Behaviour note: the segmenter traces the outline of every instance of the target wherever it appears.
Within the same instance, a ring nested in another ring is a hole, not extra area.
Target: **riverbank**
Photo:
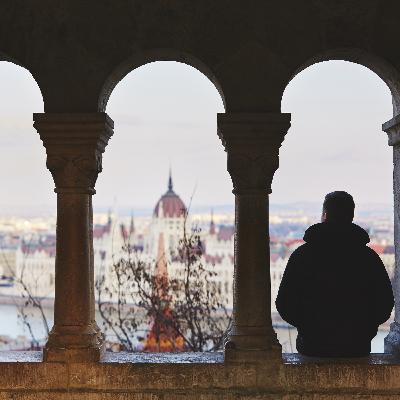
[[[0,293],[0,306],[3,305],[23,306],[26,302],[28,298],[20,296],[2,295]],[[50,309],[54,309],[54,298],[48,297],[38,298],[41,302],[43,308]]]
[[[8,345],[10,349],[19,349],[20,346],[30,341],[31,336],[29,331],[22,321],[18,314],[17,306],[23,306],[26,300],[22,297],[0,296],[0,350],[6,350]],[[296,347],[295,343],[297,335],[297,330],[283,321],[278,314],[273,313],[272,318],[275,331],[282,346],[283,352],[291,353],[296,351]],[[36,339],[40,342],[44,342],[46,337],[46,331],[43,320],[38,309],[31,307],[26,307],[25,311],[28,316],[30,324]],[[389,330],[389,322],[381,325],[377,335],[372,341],[371,345],[373,353],[380,353],[384,351],[384,339],[387,335]],[[43,309],[48,323],[48,327],[51,328],[53,324],[53,315],[54,299],[50,298],[42,299]],[[100,327],[103,326],[101,317],[96,311],[96,319]],[[14,342],[15,346],[11,344]]]

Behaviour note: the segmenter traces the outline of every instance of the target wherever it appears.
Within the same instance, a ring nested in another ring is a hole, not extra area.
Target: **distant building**
[[[16,284],[14,285],[13,294],[16,296],[20,296],[22,292],[22,287],[17,283],[20,278],[29,289],[32,295],[36,297],[47,298],[53,298],[55,287],[55,265],[56,243],[56,237],[54,233],[41,233],[39,234],[32,234],[22,238],[20,245],[16,251],[15,255],[16,259],[16,268],[15,272]]]
[[[287,257],[283,258],[278,254],[275,253],[271,254],[270,265],[271,289],[271,313],[277,313],[276,304],[275,306],[275,301],[277,297],[279,288],[282,278],[288,259]]]
[[[189,236],[196,228],[187,212],[186,206],[180,197],[174,191],[172,178],[170,174],[167,190],[155,204],[150,223],[139,231],[136,227],[134,217],[122,222],[110,212],[105,223],[95,224],[93,228],[94,262],[96,279],[103,276],[109,284],[114,278],[111,267],[115,261],[124,256],[123,247],[128,244],[140,257],[143,261],[154,263],[155,268],[167,271],[168,277],[175,278],[180,276],[183,266],[176,252],[183,235],[185,227]],[[54,232],[46,232],[38,231],[27,234],[7,233],[0,233],[0,296],[21,295],[21,287],[16,284],[16,279],[22,276],[34,295],[41,297],[54,297],[56,237]],[[210,223],[206,229],[195,231],[200,239],[203,265],[217,272],[213,282],[217,289],[226,299],[227,308],[232,308],[233,296],[234,255],[234,227],[230,225],[216,225],[211,211]],[[282,222],[281,227],[276,220],[270,239],[270,251],[272,312],[276,314],[275,301],[281,280],[289,258],[293,251],[303,243],[299,236],[290,233],[303,231],[303,218],[297,225],[290,218],[289,222]],[[370,247],[375,250],[385,264],[389,277],[393,279],[395,267],[394,247],[389,237],[393,235],[390,229],[379,223],[376,227],[370,229],[371,240]]]
[[[112,219],[110,214],[108,222],[106,226],[95,225],[94,230],[94,248],[95,268],[97,277],[105,276],[108,283],[112,285],[113,275],[111,271],[112,263],[124,256],[123,246],[129,243],[139,254],[143,261],[153,262],[155,266],[162,264],[168,271],[168,276],[172,278],[179,278],[184,267],[178,256],[177,251],[186,228],[189,236],[195,228],[192,224],[185,205],[179,196],[174,192],[172,177],[170,174],[167,191],[162,195],[155,205],[151,221],[146,232],[137,233],[132,216],[129,226]],[[217,290],[226,298],[227,308],[232,308],[233,290],[233,265],[234,231],[233,226],[215,226],[212,214],[209,230],[194,232],[199,236],[203,254],[202,259],[203,265],[207,268],[212,268],[217,274],[213,280]]]

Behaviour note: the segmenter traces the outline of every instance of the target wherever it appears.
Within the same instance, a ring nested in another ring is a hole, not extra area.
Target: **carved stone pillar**
[[[264,361],[281,356],[281,347],[272,326],[271,315],[270,263],[269,242],[269,198],[273,176],[279,164],[279,149],[286,133],[290,126],[290,114],[272,113],[234,114],[218,114],[218,132],[227,153],[227,167],[232,179],[235,198],[235,237],[233,322],[229,337],[225,345],[225,358],[229,361],[252,361],[257,360]]]
[[[103,350],[103,338],[95,321],[95,314],[92,225],[92,197],[98,173],[102,171],[102,154],[109,139],[113,133],[113,121],[104,113],[76,114],[48,114],[34,114],[34,126],[39,133],[47,152],[47,167],[51,173],[55,182],[57,197],[57,234],[56,257],[54,326],[50,333],[44,352],[44,361],[77,362],[99,361]]]
[[[390,331],[384,342],[385,353],[390,353],[400,356],[400,242],[399,244],[400,236],[400,114],[384,124],[383,124],[382,128],[388,135],[388,144],[393,147],[393,183],[394,205],[394,234],[395,256],[395,275],[392,283],[395,300],[395,317],[390,327]]]

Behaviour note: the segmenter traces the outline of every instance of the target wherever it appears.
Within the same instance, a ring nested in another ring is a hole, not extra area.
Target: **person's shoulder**
[[[365,253],[366,254],[372,258],[378,258],[380,259],[379,255],[377,253],[374,249],[367,245],[366,245],[362,248]]]
[[[296,258],[301,257],[307,255],[310,250],[310,244],[308,244],[307,242],[302,244],[293,251],[290,257],[292,258]]]
[[[380,269],[381,268],[385,269],[384,263],[383,262],[381,258],[377,253],[375,250],[368,246],[363,247],[364,257],[364,261],[366,265],[369,265],[372,270],[376,270],[376,268]]]
[[[312,257],[309,252],[310,246],[309,244],[305,243],[295,249],[291,254],[288,260],[287,267],[292,270],[294,269],[298,271],[303,269],[309,264],[308,261],[313,258]]]

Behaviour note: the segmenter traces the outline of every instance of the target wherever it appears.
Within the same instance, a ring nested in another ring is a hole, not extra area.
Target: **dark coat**
[[[370,353],[370,341],[377,333],[378,326],[389,319],[394,302],[391,284],[384,266],[378,255],[366,245],[369,241],[368,233],[356,224],[338,224],[326,222],[313,225],[307,229],[304,237],[305,243],[293,252],[288,261],[279,290],[276,302],[277,309],[284,320],[298,329],[297,350],[302,354],[311,356],[340,357],[364,356]]]

